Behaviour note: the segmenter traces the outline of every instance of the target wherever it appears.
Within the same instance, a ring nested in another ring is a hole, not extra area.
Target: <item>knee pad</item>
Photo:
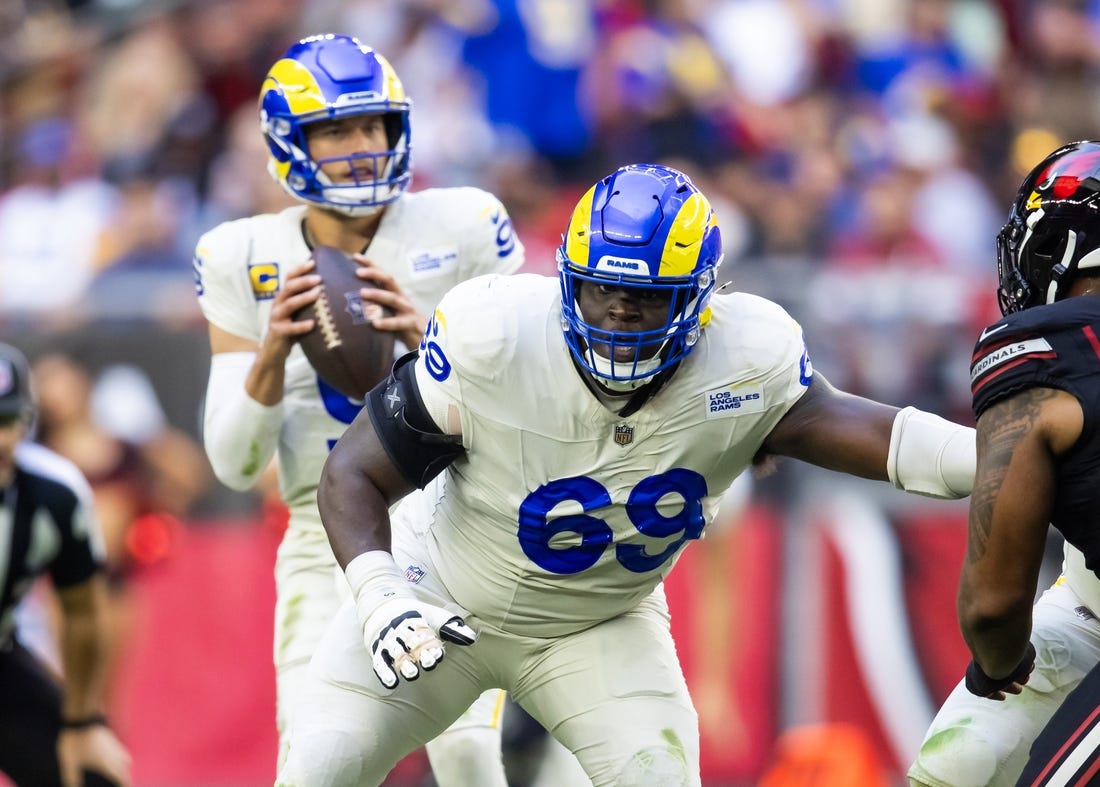
[[[1015,745],[1007,738],[1015,733],[1009,729],[1001,729],[1002,739],[996,746],[975,726],[964,722],[956,726],[947,727],[929,738],[922,745],[916,761],[909,770],[908,776],[911,784],[926,787],[1013,787],[1027,756],[1027,745],[1015,734]]]
[[[369,772],[365,759],[362,741],[348,733],[328,731],[321,734],[297,736],[293,738],[284,764],[275,783],[276,787],[351,787],[359,785],[379,785],[388,773],[389,768],[374,774]]]
[[[616,787],[687,787],[698,783],[698,779],[693,781],[688,772],[686,758],[683,750],[670,742],[669,744],[652,746],[641,750],[632,755],[623,768],[615,782]]]
[[[462,787],[466,785],[477,785],[487,787],[506,787],[501,748],[501,732],[499,728],[483,727],[471,727],[446,730],[426,745],[428,755],[432,770],[439,787]]]

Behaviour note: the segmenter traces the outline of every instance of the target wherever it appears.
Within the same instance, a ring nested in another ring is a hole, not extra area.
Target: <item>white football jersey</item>
[[[503,206],[495,196],[476,188],[441,188],[408,193],[389,205],[365,254],[375,264],[391,273],[418,310],[429,315],[446,291],[462,280],[488,273],[511,273],[523,263],[525,253]],[[266,214],[224,223],[204,235],[198,243],[194,262],[198,300],[208,322],[234,335],[260,342],[266,332],[273,299],[289,271],[311,256],[302,229],[306,206],[294,206],[276,214]],[[281,493],[291,512],[291,526],[321,527],[316,505],[316,489],[327,454],[360,409],[361,402],[350,400],[319,380],[299,346],[294,347],[286,363],[283,419],[277,447]]]
[[[712,317],[698,344],[660,391],[634,414],[624,418],[604,407],[579,376],[563,338],[559,286],[555,278],[486,276],[460,285],[443,299],[430,324],[415,369],[422,398],[435,422],[451,434],[461,430],[466,454],[447,468],[446,489],[427,537],[429,553],[444,584],[457,602],[491,625],[522,635],[555,636],[580,630],[634,607],[669,573],[686,542],[699,538],[733,479],[749,465],[771,429],[808,388],[812,374],[800,326],[778,305],[749,294],[715,295],[711,301]]]

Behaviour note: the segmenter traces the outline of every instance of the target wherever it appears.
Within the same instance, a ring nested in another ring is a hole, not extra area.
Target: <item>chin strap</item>
[[[641,407],[655,396],[671,377],[681,363],[677,362],[655,375],[651,382],[636,391],[619,414],[622,417],[627,417],[637,412]]]
[[[639,388],[633,391],[622,410],[617,414],[621,417],[628,417],[640,410],[642,406],[654,397],[667,382],[681,363],[679,362],[661,371]],[[597,395],[623,396],[627,392],[615,391],[605,386],[602,381],[583,368],[573,357],[573,365],[584,382]]]

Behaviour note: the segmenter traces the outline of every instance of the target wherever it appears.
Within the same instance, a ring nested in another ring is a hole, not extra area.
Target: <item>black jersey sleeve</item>
[[[985,329],[977,341],[971,363],[971,386],[975,416],[980,417],[990,406],[1027,388],[1047,387],[1065,390],[1083,401],[1091,398],[1089,388],[1095,385],[1100,366],[1100,299],[1073,298],[1047,306],[1039,307],[1013,314]]]

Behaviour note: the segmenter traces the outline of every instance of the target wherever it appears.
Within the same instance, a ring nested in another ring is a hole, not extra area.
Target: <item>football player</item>
[[[558,251],[559,276],[484,276],[453,288],[436,310],[417,352],[400,360],[329,455],[318,492],[323,523],[356,596],[341,610],[313,659],[309,695],[292,719],[291,752],[277,782],[282,785],[377,785],[403,755],[448,726],[485,688],[500,687],[576,755],[595,785],[699,785],[698,722],[672,640],[662,584],[684,546],[700,537],[735,476],[769,454],[790,456],[932,496],[955,498],[969,493],[974,463],[973,431],[910,407],[901,410],[838,391],[812,368],[801,328],[779,305],[749,294],[714,292],[723,244],[710,202],[684,174],[660,165],[630,165],[599,181],[579,200]],[[442,472],[447,484],[430,526],[418,539],[389,523],[388,506]]]
[[[909,772],[910,784],[949,787],[1015,785],[1028,757],[1029,746],[1062,701],[1100,659],[1100,524],[1100,438],[1095,427],[1100,414],[1100,183],[1100,141],[1064,145],[1038,164],[1025,178],[998,239],[999,297],[1003,319],[984,329],[976,343],[971,372],[979,461],[969,516],[968,545],[958,592],[958,613],[962,632],[973,656],[965,676],[940,709]],[[1034,604],[1046,536],[1051,523],[1065,538],[1063,573]],[[1062,776],[1050,784],[1085,784]]]
[[[294,313],[317,299],[319,281],[310,259],[312,247],[328,244],[355,255],[360,277],[379,288],[362,290],[361,297],[390,311],[373,326],[393,333],[395,342],[415,347],[437,302],[453,284],[482,273],[509,274],[523,263],[524,251],[503,205],[492,195],[476,188],[440,188],[411,193],[410,102],[394,69],[382,55],[347,35],[318,35],[297,42],[270,68],[259,96],[260,127],[270,150],[270,173],[302,204],[277,213],[227,222],[206,233],[196,246],[195,269],[198,299],[208,323],[212,355],[204,419],[204,445],[216,474],[228,487],[251,488],[277,453],[281,495],[289,508],[290,522],[277,554],[274,659],[277,672],[277,725],[281,733],[280,760],[285,753],[285,730],[315,646],[340,602],[339,573],[316,507],[317,483],[328,451],[362,406],[326,385],[313,370],[295,341],[315,326],[311,319],[294,320]],[[436,773],[441,785],[504,785],[499,726],[503,695],[497,690],[485,694],[446,737],[428,748]]]

